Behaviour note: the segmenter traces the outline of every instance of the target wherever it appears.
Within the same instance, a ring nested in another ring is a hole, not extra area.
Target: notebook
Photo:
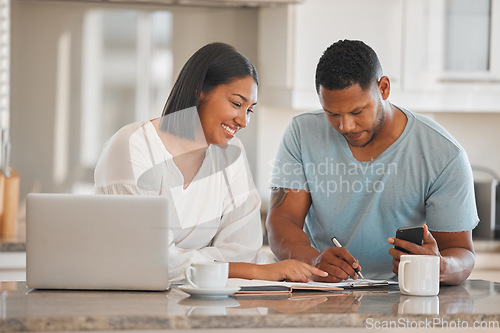
[[[121,195],[33,194],[29,194],[26,199],[26,283],[29,288],[44,289],[85,289],[108,290],[165,290],[169,288],[168,269],[168,200],[164,197]]]

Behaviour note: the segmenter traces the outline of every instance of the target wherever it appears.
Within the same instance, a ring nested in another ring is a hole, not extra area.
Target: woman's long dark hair
[[[192,55],[183,67],[178,77],[166,102],[162,115],[161,129],[179,137],[186,138],[194,140],[194,133],[182,129],[195,127],[188,125],[193,121],[192,112],[182,112],[180,111],[199,106],[200,95],[202,91],[207,94],[216,87],[222,84],[228,84],[236,79],[251,76],[258,85],[258,74],[253,64],[242,54],[233,47],[227,44],[218,42],[205,45]]]

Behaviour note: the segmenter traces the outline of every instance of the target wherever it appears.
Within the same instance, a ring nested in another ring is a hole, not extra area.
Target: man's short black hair
[[[382,74],[382,68],[379,60],[374,50],[363,42],[355,40],[341,40],[328,47],[319,60],[316,70],[316,76],[315,80],[317,93],[320,85],[329,90],[341,90],[356,84],[359,84],[364,91],[374,82],[377,82]]]

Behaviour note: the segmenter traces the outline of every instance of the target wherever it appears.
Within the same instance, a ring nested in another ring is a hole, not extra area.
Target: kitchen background
[[[269,197],[268,182],[272,161],[282,134],[291,117],[301,112],[320,108],[314,86],[315,65],[325,48],[339,39],[361,39],[375,49],[392,84],[390,100],[396,104],[431,117],[445,127],[465,148],[473,166],[478,188],[478,200],[483,220],[477,238],[493,238],[495,219],[496,184],[500,170],[500,0],[222,0],[108,1],[80,1],[10,0],[10,127],[12,146],[12,165],[21,175],[21,220],[23,197],[30,192],[61,192],[88,193],[92,191],[94,166],[105,141],[122,126],[132,121],[159,117],[173,81],[187,58],[204,44],[215,41],[229,42],[252,60],[260,73],[259,103],[250,125],[238,135],[244,141],[255,182],[263,199],[263,216],[267,210]]]

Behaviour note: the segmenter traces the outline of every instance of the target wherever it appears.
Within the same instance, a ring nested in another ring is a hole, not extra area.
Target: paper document
[[[228,287],[241,287],[241,291],[238,293],[271,293],[313,290],[318,291],[331,291],[342,290],[346,288],[367,288],[380,286],[395,285],[399,284],[396,281],[361,279],[354,280],[350,279],[335,283],[328,283],[311,281],[307,283],[301,283],[277,281],[256,280],[236,279],[232,278],[228,280]]]

